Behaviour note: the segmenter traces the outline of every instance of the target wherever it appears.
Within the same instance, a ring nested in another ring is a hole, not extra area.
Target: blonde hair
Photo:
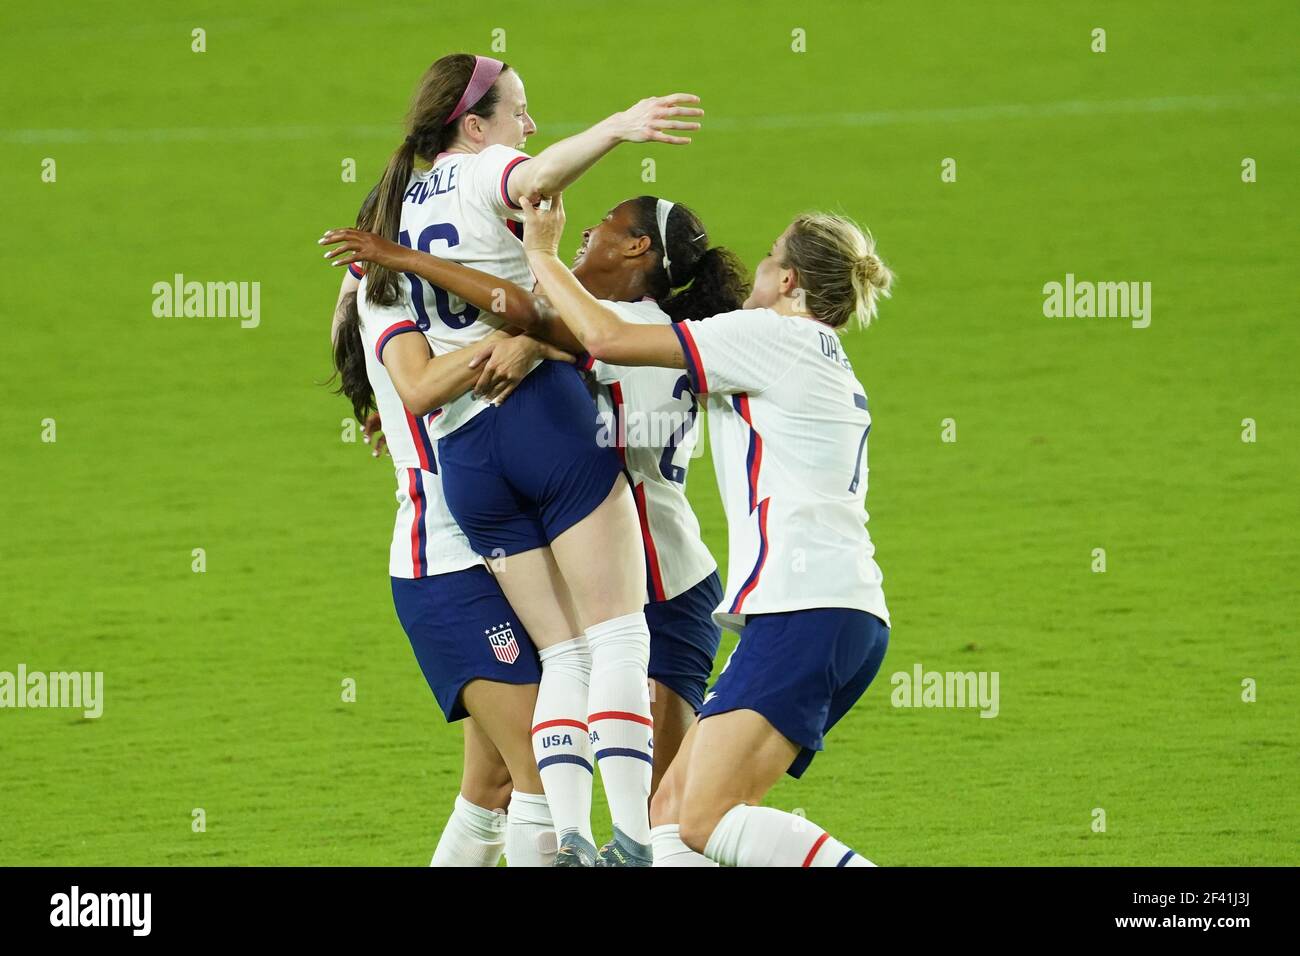
[[[857,328],[865,328],[876,318],[879,299],[889,297],[894,275],[877,254],[872,235],[847,217],[824,213],[805,213],[795,218],[785,244],[785,260],[781,266],[796,270],[808,310],[815,317],[837,329],[856,321]]]

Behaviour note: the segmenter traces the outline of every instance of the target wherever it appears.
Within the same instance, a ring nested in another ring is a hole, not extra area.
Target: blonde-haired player
[[[846,218],[822,214],[801,215],[786,228],[756,269],[754,289],[744,309],[670,327],[629,324],[584,289],[554,253],[564,224],[562,202],[555,196],[548,211],[524,201],[525,245],[533,271],[557,312],[590,354],[607,363],[685,368],[697,395],[706,395],[711,445],[729,530],[729,578],[715,619],[741,633],[740,643],[710,693],[656,797],[651,817],[661,826],[677,826],[685,845],[726,866],[862,866],[871,864],[820,829],[786,812],[757,805],[784,772],[799,777],[822,745],[824,735],[862,695],[880,667],[888,642],[889,620],[873,546],[865,527],[866,445],[870,424],[866,395],[840,345],[840,330],[869,323],[893,279],[868,235]]]

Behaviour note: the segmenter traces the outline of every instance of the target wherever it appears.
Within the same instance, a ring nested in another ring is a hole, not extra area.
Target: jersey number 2
[[[661,473],[666,479],[681,484],[685,484],[686,468],[675,464],[673,460],[677,447],[694,426],[698,409],[697,396],[691,391],[688,377],[684,374],[676,382],[673,393],[673,399],[681,399],[684,391],[690,398],[690,407],[683,422],[668,439],[661,455],[660,466]]]

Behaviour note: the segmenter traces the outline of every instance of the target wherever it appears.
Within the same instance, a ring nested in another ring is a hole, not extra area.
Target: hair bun
[[[890,271],[874,252],[866,252],[858,261],[858,268],[863,279],[875,289],[887,290],[892,280],[892,275]]]

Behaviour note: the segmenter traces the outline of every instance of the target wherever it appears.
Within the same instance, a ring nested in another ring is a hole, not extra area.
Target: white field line
[[[1035,103],[990,104],[977,106],[852,112],[706,117],[703,133],[895,126],[1014,120],[1055,119],[1068,117],[1246,110],[1300,104],[1300,93],[1269,92],[1251,95],[1177,96],[1120,100],[1076,100]],[[199,142],[276,142],[332,139],[397,141],[401,135],[400,126],[394,125],[289,125],[241,127],[213,127],[0,129],[0,143],[15,145],[80,144],[130,145]],[[543,125],[548,137],[569,135],[586,127],[581,123],[568,122]]]

